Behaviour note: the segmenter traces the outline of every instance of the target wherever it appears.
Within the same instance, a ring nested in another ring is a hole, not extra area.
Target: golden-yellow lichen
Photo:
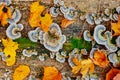
[[[8,23],[7,19],[10,18],[12,18],[11,13],[10,7],[8,7],[4,4],[3,4],[1,5],[0,6],[0,17],[1,25],[4,26]]]
[[[25,65],[19,65],[15,70],[13,76],[13,80],[24,80],[24,78],[28,76],[30,72],[30,70],[29,66]]]
[[[6,62],[7,66],[11,66],[15,64],[16,60],[16,51],[18,48],[18,43],[13,41],[14,40],[7,38],[9,39],[2,39],[2,43],[4,47],[4,51],[6,59]]]

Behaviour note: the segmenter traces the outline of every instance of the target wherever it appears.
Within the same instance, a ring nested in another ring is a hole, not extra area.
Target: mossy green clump
[[[37,47],[37,43],[35,42],[30,41],[28,38],[20,38],[13,41],[18,42],[20,50],[21,49],[30,47],[35,48]]]
[[[72,50],[72,46],[71,43],[64,43],[63,48],[64,50],[68,51]]]
[[[86,41],[82,38],[78,39],[80,38],[71,38],[70,42],[73,49],[76,48],[80,49],[81,50],[82,49],[91,50],[92,47],[92,43],[87,41]]]

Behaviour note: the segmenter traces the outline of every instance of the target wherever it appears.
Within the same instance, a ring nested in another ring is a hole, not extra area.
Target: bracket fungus
[[[94,20],[95,24],[97,25],[101,23],[102,21],[102,19],[100,17],[98,18],[95,17]]]
[[[22,54],[27,57],[31,57],[33,55],[37,55],[37,51],[30,50],[24,49],[23,48]]]
[[[118,64],[119,63],[118,58],[116,53],[112,53],[110,54],[109,54],[108,58],[111,63],[113,63],[113,65],[115,68]]]
[[[35,30],[32,30],[28,32],[28,36],[31,41],[36,42],[39,40],[39,34],[41,30],[40,28],[36,28]]]
[[[59,14],[59,8],[51,7],[50,9],[50,13],[52,17],[57,17]]]
[[[88,53],[86,49],[81,49],[80,53],[84,55],[88,55]]]
[[[15,23],[19,22],[22,16],[19,10],[17,9],[15,9],[14,13],[12,15],[12,19],[13,19]]]
[[[7,29],[6,32],[7,37],[8,37],[14,40],[15,39],[17,39],[21,37],[21,32],[23,29],[24,28],[22,24],[19,24],[11,23]]]
[[[110,19],[110,9],[106,8],[104,11],[104,12],[102,16],[102,20],[105,21],[109,21]]]
[[[41,39],[42,38],[43,44],[45,48],[53,52],[56,52],[60,50],[58,49],[61,49],[63,45],[63,44],[66,40],[66,36],[64,35],[62,35],[61,30],[58,24],[54,23],[52,23],[48,32],[45,32],[40,35]],[[41,36],[42,36],[42,37],[41,37]]]
[[[19,23],[18,25],[17,23],[21,18],[21,14],[19,10],[17,9],[16,9],[13,14],[12,19],[8,19],[8,21],[10,24],[7,29],[6,32],[7,37],[8,37],[14,40],[20,38],[21,36],[21,31],[23,30],[24,26],[21,24]]]
[[[73,20],[77,17],[77,13],[74,7],[68,7],[68,9],[67,13],[64,14],[64,17],[69,20]]]
[[[117,46],[115,46],[115,45],[111,43],[112,35],[113,34],[109,31],[106,31],[105,34],[104,34],[107,39],[107,41],[105,45],[105,47],[109,50],[111,51],[109,52],[113,52],[117,51]]]
[[[61,73],[62,75],[62,80],[70,80],[72,79],[68,76],[66,72]]]
[[[65,57],[58,52],[56,54],[56,60],[61,63],[64,63],[65,61]]]
[[[110,15],[110,19],[113,21],[118,21],[118,14],[115,13]]]
[[[110,9],[107,8],[104,10],[104,14],[108,16],[110,15]]]
[[[6,57],[4,53],[5,52],[0,52],[0,55],[3,61],[6,61]]]
[[[87,30],[85,30],[83,34],[84,39],[87,41],[92,41],[92,37],[89,31]]]
[[[0,1],[6,4],[9,5],[11,4],[11,0],[2,0]]]
[[[41,61],[45,61],[45,56],[43,55],[39,55],[39,60]]]
[[[81,60],[81,56],[82,56],[79,52],[79,51],[76,47],[74,50],[73,49],[71,53],[70,51],[68,61],[70,67],[76,66],[75,65],[73,62],[73,58],[78,58],[76,59]]]
[[[64,2],[61,0],[54,0],[53,3],[54,1],[54,5],[64,5]]]
[[[120,46],[120,36],[118,36],[116,40],[116,43],[119,48]]]
[[[65,14],[69,11],[67,7],[64,5],[62,6],[60,6],[60,11],[64,14]]]
[[[103,45],[109,50],[111,51],[109,52],[113,52],[117,51],[117,47],[113,44],[111,42],[112,37],[112,33],[108,31],[106,31],[102,36],[102,34],[106,29],[107,28],[103,25],[97,25],[94,30],[94,36],[93,34],[95,41],[99,44]]]
[[[119,49],[116,53],[112,53],[108,55],[109,62],[110,61],[113,65],[114,67],[118,67],[120,63],[120,51]]]
[[[88,15],[87,13],[85,17],[87,22],[87,23],[91,25],[94,25],[94,19],[92,15],[88,13]]]
[[[113,11],[110,15],[110,19],[115,22],[119,20],[120,8],[120,7],[119,5],[116,9],[115,7],[115,11],[113,8]]]
[[[103,33],[106,29],[107,28],[103,25],[97,25],[94,30],[94,34],[93,34],[95,41],[99,44],[105,45],[104,44],[106,43],[107,39],[103,36],[102,35],[102,31]]]
[[[120,7],[119,5],[116,9],[116,10],[118,13],[119,15],[120,13]]]

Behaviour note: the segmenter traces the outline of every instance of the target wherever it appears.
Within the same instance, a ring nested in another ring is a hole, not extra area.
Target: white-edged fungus
[[[11,4],[11,0],[1,0],[0,2],[4,2],[5,4],[10,5]]]
[[[69,20],[73,20],[77,17],[77,13],[74,7],[68,7],[68,12],[64,14],[64,17]]]
[[[61,30],[58,24],[54,23],[52,23],[48,32],[43,32],[45,33],[40,34],[40,38],[42,38],[41,40],[43,41],[43,44],[45,48],[53,52],[56,52],[60,50],[58,49],[61,49],[63,45],[63,44],[66,40],[66,36],[64,35],[62,35]],[[41,36],[42,36],[43,37],[41,37]]]
[[[118,62],[119,62],[117,56],[117,54],[116,53],[113,53],[109,54],[108,58],[111,63],[113,63],[114,66],[117,66]]]
[[[64,14],[66,14],[68,12],[68,8],[64,5],[62,6],[60,6],[60,11]]]
[[[86,49],[81,49],[81,52],[80,53],[84,55],[88,55],[88,53]]]
[[[12,19],[13,19],[15,23],[19,22],[22,16],[19,10],[17,9],[15,9],[14,14],[13,12]]]
[[[110,14],[110,19],[113,21],[118,21],[118,14]]]
[[[99,25],[95,27],[94,32],[94,38],[97,43],[102,45],[106,45],[105,46],[110,52],[114,52],[118,49],[117,48],[114,44],[111,43],[112,36],[112,33],[110,31],[106,31],[102,36],[102,32],[106,30],[105,26],[103,25]]]
[[[112,33],[110,31],[106,31],[104,34],[107,39],[107,43],[106,41],[105,46],[109,51],[110,49],[110,52],[114,52],[117,51],[117,47],[113,44],[111,42],[112,37]]]
[[[65,72],[61,73],[62,75],[62,80],[71,80],[71,78],[65,74],[67,73]]]
[[[90,58],[93,59],[94,57],[94,52],[98,50],[98,48],[92,48],[92,50],[90,52]]]
[[[99,17],[100,18],[94,18],[95,25],[96,23],[97,25],[101,23],[102,21],[103,20]]]
[[[60,0],[54,0],[53,3],[54,1],[54,5],[64,5],[64,1]]]
[[[0,52],[0,55],[3,61],[6,61],[6,57],[4,53],[5,52]]]
[[[28,49],[23,49],[22,54],[27,57],[31,57],[33,55],[37,55],[37,51],[27,50]]]
[[[120,50],[117,51],[117,56],[120,57]]]
[[[59,1],[60,0],[55,0],[53,1],[55,6],[56,5],[57,5]]]
[[[14,40],[15,39],[22,37],[21,36],[21,31],[23,30],[24,26],[21,24],[17,24],[17,23],[20,19],[21,18],[21,14],[19,10],[17,9],[16,8],[12,16],[12,19],[8,19],[8,21],[10,24],[7,29],[6,32],[7,37],[8,37]]]
[[[65,61],[65,57],[63,56],[58,52],[56,54],[56,60],[61,63],[64,63]]]
[[[87,41],[92,41],[92,38],[90,37],[92,37],[89,31],[87,30],[85,30],[83,34],[83,38]]]
[[[80,16],[80,20],[85,20],[86,19],[86,15],[85,14]]]
[[[61,54],[62,56],[66,57],[67,55],[65,51],[62,51]]]
[[[8,37],[14,40],[15,39],[17,39],[21,37],[21,32],[23,29],[24,28],[22,24],[11,23],[8,27],[6,31],[6,33],[7,37]]]
[[[31,41],[36,42],[38,41],[40,36],[39,35],[39,34],[41,30],[40,28],[36,28],[35,30],[32,30],[28,32],[28,36]]]
[[[103,37],[105,36],[102,35],[102,31],[103,33],[106,29],[107,28],[103,25],[97,25],[94,30],[94,34],[93,35],[95,40],[98,44],[102,44],[102,45],[106,44],[107,39]]]
[[[105,45],[105,47],[109,50],[111,51],[109,52],[113,52],[117,51],[117,47],[113,44],[111,43],[110,39],[108,39]]]
[[[52,17],[57,17],[59,14],[59,8],[51,7],[50,9],[50,13]]]
[[[64,1],[60,0],[58,0],[59,5],[62,6],[64,5]]]
[[[119,15],[120,13],[120,7],[119,5],[116,9],[116,10],[118,13]]]
[[[31,75],[29,76],[29,80],[36,80],[36,78]]]
[[[55,56],[55,53],[51,52],[53,53],[50,53],[50,57],[52,60]]]
[[[72,58],[78,58],[76,59],[81,60],[81,58],[82,54],[80,54],[78,49],[76,48],[71,52],[69,54],[68,62],[70,67],[76,66],[75,65],[72,60],[74,59]]]
[[[120,46],[120,36],[118,36],[116,40],[116,43],[119,48]]]
[[[85,17],[87,22],[87,23],[91,25],[94,25],[94,19],[92,15],[88,13],[88,15],[87,13]]]
[[[45,59],[44,55],[40,55],[39,58],[40,61],[45,61]]]
[[[111,18],[105,16],[101,19],[103,19],[103,21],[109,21],[110,19]]]
[[[110,15],[110,9],[107,8],[104,10],[104,14],[108,16]]]

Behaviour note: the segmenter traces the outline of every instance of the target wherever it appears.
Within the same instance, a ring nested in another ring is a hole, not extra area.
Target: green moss
[[[72,46],[71,43],[64,43],[63,48],[65,51],[69,51],[72,50]]]
[[[31,41],[27,38],[20,38],[13,41],[18,42],[20,50],[21,49],[29,47],[36,48],[37,44],[38,43],[34,42]]]
[[[116,42],[117,36],[113,36],[112,40],[111,38],[111,43],[116,44]]]
[[[72,46],[73,50],[74,48],[83,49],[85,48],[87,50],[91,50],[92,46],[92,43],[84,40],[83,38],[79,39],[80,38],[71,38],[70,42]]]

